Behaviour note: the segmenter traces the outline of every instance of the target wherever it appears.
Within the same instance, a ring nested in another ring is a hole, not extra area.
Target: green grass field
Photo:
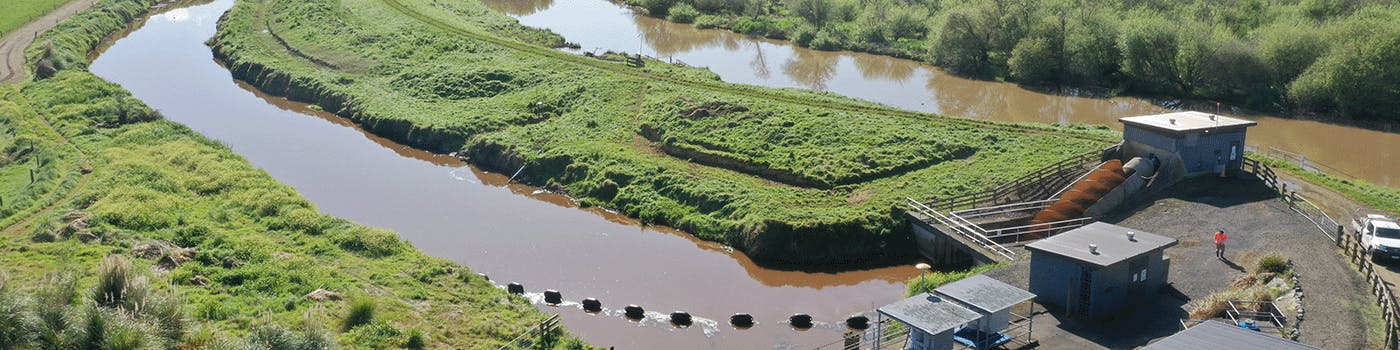
[[[272,93],[314,103],[361,123],[370,131],[413,146],[441,152],[461,151],[479,165],[509,173],[524,165],[523,181],[566,191],[588,205],[609,206],[649,223],[673,225],[704,238],[738,247],[763,263],[806,267],[851,265],[907,258],[912,250],[887,248],[907,245],[908,234],[896,209],[905,197],[923,198],[964,193],[986,188],[1057,160],[1109,144],[1116,136],[1105,129],[1000,123],[916,113],[823,93],[723,83],[708,71],[648,60],[643,67],[631,67],[615,55],[588,57],[558,51],[545,46],[563,41],[546,33],[532,31],[474,1],[442,2],[415,0],[274,1],[240,1],[224,19],[212,44],[237,76]],[[701,119],[696,107],[716,106]]]
[[[6,0],[4,5],[0,5],[0,37],[19,27],[57,8],[71,0]]]
[[[39,42],[56,41],[51,54],[33,48],[31,58],[67,62],[52,78],[0,87],[0,270],[0,348],[222,349],[261,348],[250,344],[311,334],[309,342],[333,343],[348,349],[416,348],[497,349],[545,317],[526,299],[505,293],[464,266],[421,253],[389,231],[365,227],[319,213],[309,201],[221,145],[177,123],[166,121],[123,89],[84,70],[80,60],[97,38],[120,29],[154,0],[104,0],[92,9],[44,34]],[[554,349],[587,347],[558,331],[548,336]],[[303,296],[320,288],[338,292],[345,300],[317,302]],[[107,301],[117,288],[134,293],[129,300],[153,300],[148,310],[143,302]],[[111,255],[131,263],[112,268]],[[95,328],[107,338],[89,336]]]

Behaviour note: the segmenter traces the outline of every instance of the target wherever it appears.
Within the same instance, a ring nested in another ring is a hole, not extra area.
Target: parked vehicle
[[[1372,211],[1368,212],[1365,208],[1357,210],[1353,220],[1353,226],[1360,236],[1362,245],[1370,250],[1372,254],[1372,261],[1378,262],[1382,260],[1393,259],[1400,259],[1400,223],[1394,218]]]

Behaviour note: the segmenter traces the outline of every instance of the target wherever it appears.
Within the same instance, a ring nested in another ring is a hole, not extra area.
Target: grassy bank
[[[1291,162],[1265,157],[1260,157],[1260,161],[1271,167],[1285,171],[1311,183],[1328,188],[1374,209],[1382,210],[1391,213],[1400,213],[1400,189],[1377,185],[1362,181],[1341,178],[1320,172],[1306,170]],[[1336,218],[1348,221],[1351,218]],[[1350,212],[1342,214],[1350,215]]]
[[[906,295],[910,296],[927,291],[931,291],[945,284],[958,281],[968,277],[1006,266],[1008,263],[997,263],[995,264],[980,265],[964,270],[941,271],[926,273],[919,277],[913,278],[906,282]]]
[[[7,0],[4,6],[4,11],[0,13],[0,37],[51,11],[68,2],[68,0]]]
[[[907,229],[897,211],[904,197],[926,198],[977,191],[1067,156],[1107,145],[1114,137],[1108,130],[998,123],[914,113],[822,93],[722,83],[711,72],[649,60],[641,67],[630,66],[617,55],[582,56],[551,50],[540,32],[526,32],[516,22],[473,1],[443,3],[417,0],[275,1],[241,1],[224,18],[212,45],[237,77],[272,93],[310,102],[360,123],[371,132],[417,147],[442,152],[460,151],[482,167],[512,173],[523,166],[522,181],[569,192],[585,204],[611,207],[649,223],[673,225],[708,240],[728,243],[768,265],[812,268],[889,262],[910,256]]]
[[[48,78],[0,89],[0,222],[6,223],[0,243],[0,275],[5,275],[0,302],[19,323],[0,322],[0,337],[10,334],[35,336],[52,330],[63,341],[91,340],[92,329],[104,329],[106,348],[136,348],[132,344],[169,348],[235,347],[311,333],[307,344],[329,344],[349,348],[497,348],[546,317],[526,300],[503,292],[466,267],[421,253],[386,230],[369,228],[319,213],[310,202],[224,147],[179,124],[166,121],[126,91],[83,70],[85,63],[64,58],[81,57],[100,36],[115,31],[150,4],[141,0],[107,0],[43,36],[32,52],[38,58],[64,63]],[[140,307],[123,309],[124,302],[102,301],[111,295],[149,295],[176,310],[149,318]],[[3,341],[6,348],[48,347],[37,337]],[[121,278],[114,278],[109,257],[129,261]],[[560,334],[554,334],[554,347],[584,347]],[[336,295],[320,302],[305,296],[321,288]]]
[[[869,0],[625,0],[653,16],[706,28],[722,28],[745,34],[791,40],[797,45],[823,50],[850,50],[924,60],[963,75],[1041,85],[1096,87],[1110,91],[1168,97],[1223,100],[1260,110],[1293,110],[1305,112],[1336,112],[1355,117],[1400,120],[1396,106],[1400,56],[1400,7],[1385,1],[1183,1],[1169,2],[1025,0],[1010,1],[978,0],[940,1]]]

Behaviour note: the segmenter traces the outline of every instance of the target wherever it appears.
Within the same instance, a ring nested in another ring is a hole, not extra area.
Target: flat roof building
[[[1134,157],[1155,158],[1174,181],[1184,177],[1209,173],[1230,175],[1239,170],[1242,164],[1246,129],[1258,124],[1253,121],[1194,111],[1169,113],[1119,118],[1124,125],[1124,139],[1122,159],[1130,159]]]
[[[915,296],[878,308],[878,313],[892,318],[910,327],[909,345],[905,349],[920,350],[951,350],[955,343],[953,336],[955,330],[970,322],[980,319],[982,315],[936,295],[921,293]]]
[[[991,349],[1023,336],[1029,344],[1031,327],[1027,324],[1019,324],[1014,334],[1008,330],[1012,307],[1032,299],[1036,296],[1021,289],[983,275],[975,275],[938,287],[931,293],[922,293],[882,307],[877,310],[882,316],[891,318],[908,326],[910,330],[906,350],[950,350],[957,344],[974,349]],[[1031,322],[1027,317],[1021,317],[1026,323]]]
[[[1168,337],[1161,339],[1146,346],[1142,350],[1212,350],[1224,347],[1234,350],[1321,350],[1321,348],[1251,330],[1247,330],[1240,327],[1216,320],[1208,320]]]
[[[1163,253],[1165,249],[1178,243],[1177,239],[1101,222],[1096,222],[1026,245],[1031,253],[1029,291],[1035,294],[1037,302],[1075,318],[1090,320],[1102,319],[1125,310],[1150,298],[1167,283],[1169,260]]]

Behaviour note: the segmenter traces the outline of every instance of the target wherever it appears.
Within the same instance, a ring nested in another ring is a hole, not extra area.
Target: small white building
[[[979,350],[995,348],[1023,336],[1028,343],[1030,326],[1017,327],[1017,332],[1010,332],[1013,315],[1010,310],[1015,306],[1034,299],[1036,295],[984,275],[976,275],[935,288],[934,293],[923,293],[877,309],[882,317],[890,317],[908,326],[910,330],[908,342],[904,350],[948,350],[957,346]],[[1027,317],[1016,317],[1018,321],[1031,322]]]

